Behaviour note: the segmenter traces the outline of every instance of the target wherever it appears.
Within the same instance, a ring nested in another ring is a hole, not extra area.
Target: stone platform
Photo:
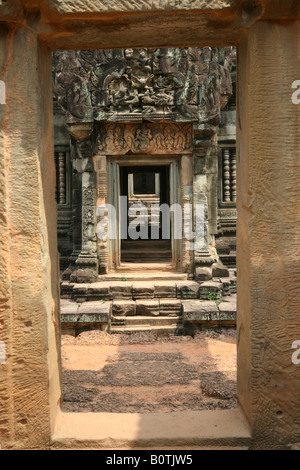
[[[190,334],[199,329],[230,327],[236,327],[236,280],[235,271],[231,270],[229,278],[215,278],[210,281],[198,282],[187,280],[164,280],[136,281],[104,280],[89,284],[75,284],[63,282],[61,286],[61,317],[62,333],[77,334],[87,329],[99,329],[112,333],[130,333],[140,331],[149,331],[159,334]]]

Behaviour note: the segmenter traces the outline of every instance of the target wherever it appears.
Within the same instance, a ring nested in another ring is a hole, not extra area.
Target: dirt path
[[[91,332],[83,333],[76,338],[64,336],[62,348],[64,411],[75,412],[137,412],[141,413],[233,408],[236,404],[236,345],[235,330],[224,331],[220,334],[214,333],[199,333],[194,337],[178,337],[158,338],[148,333],[139,333],[132,335],[110,335],[100,332]]]

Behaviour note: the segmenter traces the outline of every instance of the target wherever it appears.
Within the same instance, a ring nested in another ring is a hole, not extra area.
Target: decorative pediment
[[[108,155],[124,155],[128,153],[141,154],[141,153],[162,154],[179,154],[192,152],[192,126],[188,124],[161,123],[129,124],[114,123],[99,126],[97,136],[96,153]]]
[[[58,51],[54,53],[54,92],[59,103],[66,113],[68,123],[101,121],[112,122],[126,122],[161,121],[211,123],[217,125],[220,121],[220,111],[232,93],[231,68],[234,57],[234,49],[230,47],[224,48],[205,48],[138,49],[85,51]]]

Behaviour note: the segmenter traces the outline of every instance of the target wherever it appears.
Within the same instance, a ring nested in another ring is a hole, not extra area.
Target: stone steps
[[[148,279],[147,281],[130,279],[125,277],[120,280],[102,280],[89,284],[77,284],[64,281],[61,284],[61,297],[64,299],[71,299],[77,302],[94,301],[101,300],[106,301],[119,300],[131,300],[164,298],[183,299],[198,299],[215,300],[220,297],[229,295],[236,292],[236,278],[233,274],[230,278],[215,278],[210,281],[200,282],[184,279],[175,279],[171,280],[163,279]]]
[[[158,240],[153,241],[149,240],[139,241],[123,241],[122,246],[121,263],[155,263],[155,260],[159,260],[160,263],[172,263],[172,254],[171,243],[170,241]]]
[[[175,299],[164,298],[160,299],[151,299],[129,300],[123,300],[117,299],[112,301],[112,315],[118,317],[124,316],[126,317],[145,316],[149,317],[164,316],[177,316],[182,314],[182,305],[180,299]]]
[[[176,280],[120,281],[101,281],[89,284],[80,284],[62,283],[62,293],[61,308],[61,322],[63,329],[70,331],[88,328],[100,328],[112,333],[143,331],[154,331],[160,334],[172,334],[193,333],[196,329],[227,327],[234,327],[236,323],[236,278],[233,271],[230,278],[215,278],[210,281],[198,282],[187,280]]]
[[[103,275],[99,276],[99,282],[104,281],[122,281],[124,278],[128,281],[141,281],[146,282],[151,281],[164,280],[168,281],[187,280],[189,276],[185,273],[180,273],[174,272],[174,267],[170,264],[169,266],[165,264],[155,263],[157,264],[152,263],[148,265],[145,263],[139,265],[137,263],[133,265],[129,263],[120,266],[120,267],[116,273]]]
[[[174,326],[178,325],[182,325],[183,321],[182,315],[179,316],[169,317],[158,316],[160,317],[147,317],[143,316],[127,317],[113,317],[112,319],[111,326],[115,325],[138,326],[161,326],[170,325]]]
[[[125,326],[112,326],[110,330],[110,334],[131,334],[140,332],[144,332],[153,333],[157,335],[183,335],[183,326],[175,325],[137,325],[139,326],[133,325],[127,325]]]
[[[91,301],[80,304],[70,300],[62,301],[61,308],[61,322],[63,332],[82,331],[87,328],[97,328],[113,333],[133,333],[139,331],[152,331],[158,334],[192,334],[196,331],[209,328],[236,327],[236,298],[234,294],[218,301],[212,301],[197,299],[188,299],[184,300],[170,299],[145,300],[137,301]]]

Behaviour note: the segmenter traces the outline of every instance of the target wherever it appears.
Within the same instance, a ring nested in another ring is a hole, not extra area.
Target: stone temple
[[[178,300],[188,296],[195,299],[221,298],[235,291],[236,241],[236,141],[235,123],[236,51],[234,47],[206,48],[167,48],[81,51],[56,51],[53,57],[55,128],[55,158],[57,177],[56,197],[58,205],[58,241],[62,281],[61,290],[63,299],[98,301],[99,305],[89,303],[79,310],[74,303],[63,302],[62,316],[63,324],[90,326],[103,323],[103,300],[114,300],[111,311],[117,315],[106,315],[109,331],[116,331],[113,326],[123,326],[127,322],[119,316],[158,316],[170,314],[177,317],[183,309]],[[223,311],[222,323],[216,305],[196,306],[184,318],[191,318],[209,326],[234,325],[236,309],[231,301],[230,319]],[[174,306],[157,306],[154,281],[166,281],[160,296],[176,298]],[[145,297],[153,303],[146,306],[120,305],[120,300],[136,301]],[[121,281],[119,298],[111,292],[109,281]],[[123,283],[130,279],[134,281],[144,280],[143,286],[135,283],[130,287]],[[168,280],[173,282],[168,291]],[[185,288],[190,294],[183,294]]]

